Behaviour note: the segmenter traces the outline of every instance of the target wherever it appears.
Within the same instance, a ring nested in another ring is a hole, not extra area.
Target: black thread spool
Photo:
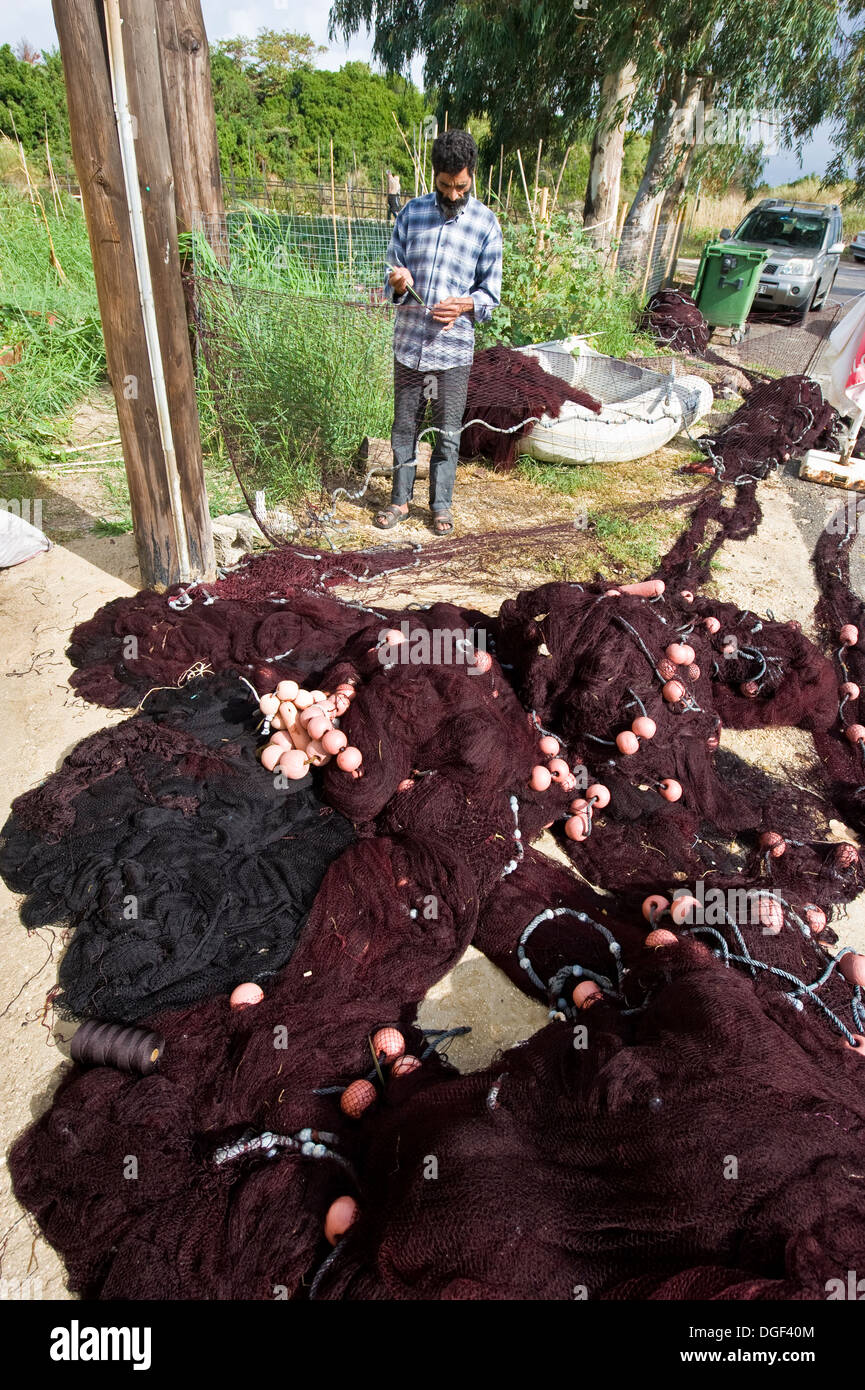
[[[72,1059],[82,1064],[109,1065],[127,1072],[148,1075],[156,1069],[165,1041],[161,1035],[137,1027],[97,1020],[87,1020],[73,1035],[70,1048]]]

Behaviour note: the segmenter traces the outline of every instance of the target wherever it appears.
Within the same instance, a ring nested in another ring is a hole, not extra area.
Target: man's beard
[[[436,189],[436,197],[439,208],[444,212],[447,219],[450,220],[468,203],[469,194],[467,193],[460,198],[455,200],[448,200]]]

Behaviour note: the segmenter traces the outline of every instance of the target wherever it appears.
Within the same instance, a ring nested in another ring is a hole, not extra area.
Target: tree
[[[835,55],[834,72],[829,82],[832,98],[833,141],[837,151],[826,172],[824,183],[840,182],[849,176],[852,181],[846,200],[859,200],[865,197],[865,0],[849,0],[844,18],[848,31],[841,34]]]
[[[28,154],[43,151],[46,132],[55,163],[62,165],[64,159],[69,153],[69,134],[62,66],[59,52],[55,50],[44,53],[39,61],[18,57],[8,44],[0,46],[0,132],[13,139],[16,132]],[[31,46],[22,41],[30,55],[33,51]]]
[[[441,101],[458,121],[485,110],[490,120],[491,140],[512,148],[519,140],[570,139],[589,129],[593,138],[584,212],[586,224],[597,228],[596,241],[608,239],[616,213],[625,129],[628,119],[652,130],[646,169],[627,221],[633,255],[644,255],[657,200],[667,195],[674,202],[685,185],[697,142],[688,132],[690,116],[714,97],[721,106],[774,105],[782,111],[790,141],[820,118],[829,98],[822,80],[835,31],[838,0],[632,0],[606,0],[583,11],[566,0],[338,0],[331,8],[331,34],[349,35],[364,26],[373,30],[374,54],[392,70],[401,70],[418,52],[424,55],[425,80],[440,89]]]
[[[213,51],[223,55],[248,74],[268,81],[272,81],[303,68],[311,68],[314,55],[326,52],[324,48],[315,44],[310,36],[263,28],[253,37],[240,36],[218,41],[213,47]]]
[[[663,63],[654,100],[651,145],[643,177],[625,222],[626,262],[644,263],[657,204],[662,199],[669,214],[679,201],[701,139],[709,139],[698,118],[717,103],[718,111],[742,113],[770,108],[780,122],[782,142],[791,146],[823,118],[832,100],[825,79],[837,36],[838,0],[775,0],[771,6],[764,0],[694,0],[690,4],[665,7],[659,18],[663,26]]]
[[[223,167],[246,175],[263,169],[284,179],[308,180],[318,176],[321,152],[328,160],[329,140],[333,139],[336,175],[341,181],[357,164],[377,170],[371,177],[377,187],[379,165],[388,164],[403,176],[411,174],[411,163],[400,142],[392,112],[404,128],[423,120],[424,98],[411,82],[372,73],[366,63],[348,62],[338,73],[313,68],[298,45],[301,62],[263,80],[252,39],[231,40],[231,54],[223,47],[213,54],[212,71],[218,140]]]

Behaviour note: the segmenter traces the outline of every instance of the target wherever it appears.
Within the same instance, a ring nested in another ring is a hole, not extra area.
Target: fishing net
[[[350,824],[318,800],[308,776],[301,784],[262,778],[248,689],[231,677],[190,682],[181,690],[156,691],[147,701],[147,713],[90,737],[74,750],[50,781],[17,799],[0,843],[0,872],[12,890],[26,895],[21,917],[27,927],[74,924],[74,934],[61,962],[56,1005],[66,1017],[133,1021],[156,1010],[183,1006],[232,988],[240,980],[269,978],[288,961],[326,868],[353,838]]]
[[[756,525],[756,482],[740,486],[728,504],[714,479],[698,497],[688,528],[661,565],[667,588],[633,592],[604,583],[550,584],[513,596],[496,617],[445,603],[380,613],[325,593],[334,557],[311,558],[291,548],[252,561],[211,590],[119,600],[74,633],[79,688],[116,700],[131,689],[117,674],[125,634],[135,621],[145,664],[161,644],[174,671],[193,654],[215,673],[149,696],[133,720],[84,744],[55,776],[18,802],[3,841],[23,892],[40,854],[70,851],[108,772],[125,791],[110,844],[124,846],[124,817],[206,815],[237,781],[243,822],[204,864],[215,891],[227,885],[241,849],[247,885],[297,801],[252,764],[254,693],[232,675],[256,648],[261,694],[284,672],[358,691],[342,725],[363,756],[363,776],[350,778],[332,763],[314,777],[316,795],[357,837],[321,853],[324,876],[304,926],[288,912],[288,963],[253,970],[222,941],[209,965],[224,972],[198,1004],[139,1015],[166,1039],[157,1072],[137,1078],[108,1066],[70,1068],[48,1112],[17,1141],[9,1160],[16,1193],[66,1260],[71,1289],[101,1298],[817,1298],[865,1252],[865,1216],[850,1177],[863,1152],[861,959],[848,951],[831,956],[832,920],[863,886],[858,851],[828,824],[861,776],[861,750],[839,735],[839,680],[856,646],[828,658],[793,625],[751,614],[696,592],[712,528],[723,538]],[[479,1072],[459,1077],[415,1024],[417,1003],[473,942],[551,1012],[548,1026]],[[803,787],[744,765],[717,746],[723,727],[810,729],[819,755]],[[818,560],[827,631],[862,614],[828,541]],[[369,1038],[381,1026],[399,1026],[419,1066],[401,1076],[375,1066]],[[354,1197],[361,1214],[333,1250],[323,1237],[324,1212],[340,1196]],[[342,580],[393,567],[401,552],[340,555]],[[542,739],[556,738],[563,764],[545,790],[532,787]],[[343,1089],[361,1077],[373,1085],[374,1103],[354,1120],[340,1106]],[[262,976],[265,998],[253,1008],[230,1008],[228,986]],[[557,866],[530,846],[549,824],[573,864]],[[384,623],[404,626],[398,656],[381,659]],[[463,634],[469,659],[435,648],[443,632]],[[144,836],[138,871],[149,883],[158,843]],[[295,625],[264,644],[256,628],[268,618]],[[633,753],[618,740],[639,719],[649,720]],[[576,840],[560,828],[576,794],[578,830]],[[160,872],[171,873],[174,848],[158,840]],[[268,920],[277,920],[285,888],[261,875],[275,890]],[[672,907],[644,912],[645,895],[658,894]],[[68,913],[68,890],[53,877],[57,905]],[[138,1158],[138,1182],[123,1177],[128,1155]]]
[[[165,1038],[157,1070],[137,1077],[110,1065],[71,1066],[46,1113],[18,1139],[8,1159],[16,1194],[66,1261],[70,1288],[91,1299],[824,1298],[826,1282],[865,1260],[865,1219],[856,1182],[865,1137],[863,959],[849,950],[830,954],[838,918],[864,885],[858,848],[838,835],[837,818],[862,831],[865,733],[856,726],[865,659],[846,625],[865,623],[865,605],[849,591],[849,522],[826,531],[815,555],[825,652],[793,624],[723,603],[701,592],[720,545],[752,534],[759,523],[758,480],[796,450],[833,441],[838,419],[811,382],[796,377],[756,386],[726,426],[706,440],[700,492],[656,504],[691,508],[683,531],[648,584],[549,583],[508,596],[497,615],[450,603],[382,607],[391,575],[411,579],[456,563],[464,583],[497,553],[574,538],[571,524],[404,547],[323,553],[285,544],[205,584],[114,600],[71,634],[72,685],[85,699],[138,712],[74,749],[58,772],[17,800],[0,839],[0,873],[23,898],[24,925],[57,924],[70,936],[55,1000],[66,1016],[137,1022]],[[447,1037],[417,1027],[417,1005],[472,943],[550,1013],[547,1026],[479,1071],[461,1077],[446,1060]],[[298,784],[263,771],[257,698],[288,678],[327,691],[348,680],[357,694],[340,723],[364,760],[357,778],[330,764]],[[487,392],[501,465],[519,445],[522,409],[553,415],[567,401],[595,410],[530,356],[496,348],[476,358],[467,419]],[[814,764],[795,779],[742,762],[723,746],[723,731],[796,728],[813,736]],[[373,1055],[372,1035],[397,1026],[418,1065],[399,1074]],[[333,1249],[324,1236],[325,1212],[350,1195],[360,1216]],[[342,1108],[346,1087],[367,1081],[373,1102],[355,1119]],[[240,982],[261,982],[261,1003],[232,1008],[228,995]],[[531,847],[550,828],[565,864]],[[404,641],[385,657],[383,629],[400,629]],[[226,393],[237,383],[212,362]],[[357,304],[358,323],[382,310]]]
[[[475,353],[470,374],[460,451],[463,458],[487,457],[500,469],[511,469],[516,462],[519,441],[541,417],[557,418],[566,400],[578,405],[595,414],[600,414],[603,405],[587,391],[571,385],[564,379],[547,370],[526,354],[500,345]]]
[[[709,456],[710,464],[705,466],[720,477],[737,482],[763,478],[772,469],[811,448],[836,449],[840,422],[838,413],[823,397],[820,387],[807,376],[789,376],[778,380],[757,384],[750,391],[745,401],[719,433],[701,435],[699,445]]]
[[[644,327],[650,331],[659,345],[698,357],[704,356],[712,330],[691,296],[684,292],[666,288],[655,293],[648,302],[644,315]]]

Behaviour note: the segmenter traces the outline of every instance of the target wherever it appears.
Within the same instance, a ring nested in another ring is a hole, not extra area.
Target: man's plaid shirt
[[[399,362],[416,370],[440,370],[471,363],[474,350],[474,323],[487,321],[500,301],[502,270],[502,232],[494,213],[472,195],[453,220],[448,220],[438,206],[434,192],[408,201],[396,218],[385,258],[391,266],[407,266],[413,277],[415,291],[430,309],[447,297],[472,297],[474,311],[461,315],[446,329],[407,292],[399,297],[385,279],[386,296],[398,306],[394,334],[394,355]]]

